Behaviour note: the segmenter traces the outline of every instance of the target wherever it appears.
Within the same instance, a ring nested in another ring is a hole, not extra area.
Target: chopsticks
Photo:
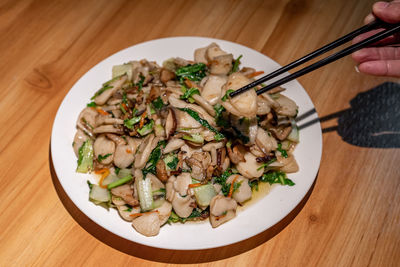
[[[257,95],[264,93],[276,87],[288,82],[312,71],[328,64],[354,52],[360,49],[364,48],[397,32],[400,31],[400,23],[394,24],[386,23],[380,20],[376,20],[330,43],[283,67],[229,94],[230,98],[236,96],[258,85],[279,75],[304,63],[343,44],[346,42],[351,40],[358,35],[377,28],[386,28],[386,30],[380,32],[358,43],[352,45],[319,61],[312,64],[306,67],[264,87],[256,91]]]

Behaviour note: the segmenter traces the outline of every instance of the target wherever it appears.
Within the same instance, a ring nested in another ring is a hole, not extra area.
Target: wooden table
[[[337,117],[323,122],[323,154],[318,176],[313,188],[297,209],[271,229],[238,244],[212,250],[188,252],[153,249],[126,241],[106,231],[89,220],[67,198],[52,169],[49,147],[52,123],[61,101],[75,82],[99,61],[124,48],[147,40],[172,36],[203,36],[223,39],[239,43],[264,53],[283,65],[360,26],[373,1],[358,0],[339,0],[313,1],[309,0],[257,1],[116,1],[100,0],[29,1],[1,0],[0,5],[0,81],[2,86],[0,92],[0,141],[1,198],[0,207],[0,266],[56,266],[61,265],[162,266],[166,263],[204,263],[209,266],[397,266],[400,260],[400,149],[394,147],[390,148],[368,147],[343,140],[334,126],[338,124]],[[348,57],[298,79],[311,97],[321,118],[349,108],[349,102],[362,92],[368,93],[376,86],[395,79],[371,77],[356,72],[352,58]]]

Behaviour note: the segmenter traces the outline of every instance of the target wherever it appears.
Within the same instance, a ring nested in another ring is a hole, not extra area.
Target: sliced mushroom
[[[185,145],[185,141],[181,139],[173,138],[171,138],[167,144],[163,151],[164,154],[167,154],[180,148],[184,145]]]
[[[126,220],[127,221],[132,221],[133,219],[132,214],[139,213],[140,211],[140,207],[129,207],[126,205],[117,205],[117,208],[118,212],[122,219]]]
[[[190,173],[182,173],[176,177],[176,179],[173,184],[174,188],[174,190],[180,194],[182,196],[184,196],[188,194],[188,187],[192,182],[191,176]]]
[[[258,127],[256,138],[256,143],[263,153],[267,155],[272,151],[276,150],[277,148],[277,143],[276,139],[272,137],[269,133],[260,127]]]
[[[236,212],[237,204],[235,200],[231,198],[225,197],[222,195],[217,195],[211,200],[210,207],[210,222],[213,228],[217,227],[222,224],[228,221],[236,216]]]
[[[299,167],[293,155],[288,155],[288,157],[287,158],[281,157],[278,156],[277,158],[279,163],[283,164],[283,166],[278,169],[286,173],[291,173],[298,172],[299,168]]]
[[[123,130],[119,127],[115,127],[114,125],[101,125],[101,126],[94,128],[93,133],[97,134],[106,133],[110,133],[123,134]]]
[[[202,97],[206,100],[212,105],[213,105],[217,104],[220,100],[222,96],[222,89],[223,85],[227,82],[227,76],[210,75],[207,80],[205,84],[201,93]]]
[[[263,168],[259,169],[262,165],[262,163],[258,163],[255,156],[251,153],[250,152],[246,152],[244,156],[245,160],[245,162],[239,162],[239,163],[235,165],[240,174],[247,178],[251,179],[260,177],[263,173]]]
[[[292,129],[291,125],[279,125],[281,126],[274,127],[270,127],[269,129],[274,136],[278,139],[282,141],[286,139],[292,130]]]
[[[198,63],[202,63],[206,64],[208,63],[208,59],[206,54],[208,49],[211,47],[219,46],[215,43],[211,43],[211,44],[205,47],[199,48],[194,51],[194,61]]]
[[[91,133],[93,129],[97,126],[96,124],[96,120],[99,115],[99,113],[93,108],[88,107],[84,109],[83,109],[79,115],[77,121],[77,127],[80,129],[84,130],[85,132],[89,132]]]
[[[127,79],[128,77],[127,75],[123,75],[118,79],[114,81],[113,81],[108,85],[112,88],[106,90],[99,95],[94,98],[94,102],[98,105],[104,105],[107,101],[116,91],[120,89]]]
[[[191,170],[191,176],[195,179],[200,180],[200,181],[206,178],[206,171],[211,162],[211,157],[209,153],[207,152],[194,152],[190,158],[186,158],[186,163],[190,166]]]
[[[236,97],[227,99],[227,101],[223,102],[222,101],[222,105],[231,113],[240,117],[242,116],[250,118],[255,117],[257,112],[257,93],[253,90],[248,90],[240,95],[240,97]],[[236,90],[250,83],[250,80],[245,76],[239,72],[235,72],[228,77],[228,81],[223,87],[223,94],[225,94],[228,89]]]
[[[206,55],[205,55],[208,61],[209,62],[210,62],[215,59],[215,58],[219,56],[228,54],[228,53],[222,50],[217,44],[213,43],[209,45],[206,51]]]
[[[236,145],[232,147],[227,147],[228,155],[230,159],[233,164],[237,164],[240,162],[244,162],[245,160],[244,155],[246,152],[246,151],[243,145],[239,144]]]
[[[239,203],[242,204],[246,201],[252,198],[252,192],[251,188],[248,183],[249,180],[243,177],[244,176],[239,176],[235,181],[235,183],[239,183],[241,185],[233,192],[232,197],[234,199]],[[230,184],[237,176],[238,175],[232,175],[227,179],[226,183]]]
[[[208,143],[202,147],[203,151],[207,151],[210,152],[214,147],[214,149],[218,149],[223,147],[225,146],[225,142],[210,142]]]
[[[85,141],[89,139],[89,138],[81,129],[77,129],[77,131],[74,137],[73,146],[74,151],[76,156],[79,157],[79,149],[83,144]]]
[[[134,165],[135,169],[141,169],[146,166],[145,165],[151,153],[153,145],[153,141],[158,138],[154,138],[154,134],[149,134],[143,141],[141,145],[140,145],[135,157]]]
[[[175,78],[175,73],[171,71],[166,69],[162,69],[161,71],[160,78],[161,82],[165,83]]]
[[[136,231],[146,236],[155,236],[159,234],[161,223],[158,214],[158,212],[148,212],[144,214],[143,215],[133,219],[132,224]]]
[[[159,160],[156,165],[156,172],[157,178],[163,182],[167,182],[168,178],[168,174],[166,168],[165,162],[163,160]]]
[[[166,199],[171,202],[172,202],[174,196],[176,191],[175,192],[174,186],[175,180],[176,182],[176,177],[172,175],[173,176],[170,176],[166,184]]]
[[[160,225],[164,225],[168,220],[171,214],[172,209],[172,205],[170,202],[166,201],[164,201],[162,205],[154,211],[158,211],[159,221],[160,219]]]
[[[198,122],[187,113],[187,112],[175,109],[177,110],[173,111],[175,112],[177,123],[177,127],[180,128],[200,128],[201,126],[202,125]]]
[[[225,54],[227,55],[222,55],[214,57],[212,61],[211,59],[210,69],[210,73],[216,75],[226,75],[230,72],[232,68],[233,56],[232,54]]]
[[[114,163],[117,167],[122,168],[126,168],[130,165],[131,165],[134,160],[136,151],[138,147],[141,142],[141,139],[136,138],[126,137],[127,141],[127,144],[121,144],[117,145],[114,157]]]
[[[216,113],[212,105],[205,99],[201,96],[197,94],[195,94],[192,96],[196,103],[205,109],[210,115],[214,117]]]
[[[293,117],[296,116],[298,108],[298,107],[294,101],[287,97],[279,94],[279,96],[276,100],[276,102],[278,102],[280,106],[278,109],[275,109],[277,113],[277,114],[285,116]]]
[[[104,116],[104,115],[102,116],[98,116],[96,119],[96,125],[99,126],[104,124],[121,125],[125,122],[121,119],[109,117],[112,115],[108,116]]]
[[[175,194],[173,198],[172,203],[173,208],[177,215],[183,218],[187,218],[192,212],[194,208],[195,204],[195,201],[191,198],[190,194],[183,197],[177,192],[175,192]]]
[[[121,197],[126,203],[132,206],[136,206],[139,205],[139,201],[135,198],[133,196],[133,190],[129,184],[124,184],[124,185],[116,187],[111,189],[111,192],[113,195]]]
[[[98,159],[100,155],[100,157],[104,157],[100,162],[101,164],[106,165],[112,163],[114,158],[115,148],[115,143],[107,138],[103,135],[102,135],[98,137],[97,137],[95,141],[93,146],[95,158]]]
[[[261,96],[258,96],[257,99],[257,115],[263,115],[268,114],[271,110],[271,106],[270,102],[266,100],[266,99]]]
[[[175,132],[177,126],[177,122],[174,110],[171,108],[168,109],[168,114],[165,123],[165,128],[166,138],[169,139]]]

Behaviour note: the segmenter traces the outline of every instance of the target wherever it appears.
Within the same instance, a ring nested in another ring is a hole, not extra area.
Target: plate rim
[[[152,244],[152,241],[147,242],[137,241],[122,235],[117,232],[105,227],[100,223],[98,222],[97,218],[93,218],[82,209],[79,203],[76,203],[70,192],[65,185],[64,179],[59,178],[63,175],[57,165],[60,163],[56,161],[54,156],[56,147],[54,140],[57,140],[55,136],[56,130],[55,131],[56,124],[60,118],[63,105],[65,105],[66,99],[71,96],[73,90],[90,72],[94,71],[105,62],[111,58],[124,53],[139,46],[145,46],[150,43],[161,42],[168,40],[181,40],[188,39],[192,41],[195,40],[200,40],[209,42],[224,43],[229,44],[232,46],[237,46],[241,49],[250,50],[264,56],[278,65],[278,63],[266,55],[254,49],[241,44],[225,40],[207,37],[191,36],[179,36],[175,37],[168,37],[149,40],[129,46],[110,55],[103,59],[93,66],[78,79],[71,88],[70,88],[59,106],[55,117],[53,123],[51,135],[51,155],[55,173],[60,184],[68,197],[78,209],[95,223],[104,229],[120,237],[136,243],[152,247],[164,249],[185,250],[190,250],[209,249],[233,244],[250,238],[270,228],[284,218],[293,210],[294,210],[310,190],[317,177],[321,162],[322,152],[322,132],[319,120],[315,123],[319,130],[318,135],[319,139],[317,160],[318,162],[312,182],[309,184],[301,197],[295,201],[296,203],[293,208],[288,211],[284,216],[271,225],[266,227],[262,230],[252,235],[222,244],[218,244],[205,246],[189,247],[171,247]],[[303,91],[314,108],[315,109],[315,106],[305,88],[295,79],[295,82]],[[312,118],[320,118],[315,110],[315,114]],[[146,240],[152,240],[152,238],[148,236]],[[131,231],[135,231],[132,227]],[[149,60],[154,60],[150,58]]]

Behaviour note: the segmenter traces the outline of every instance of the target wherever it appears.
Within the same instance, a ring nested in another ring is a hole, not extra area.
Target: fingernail
[[[360,73],[358,66],[357,64],[355,67],[354,67],[356,72],[359,73]]]

